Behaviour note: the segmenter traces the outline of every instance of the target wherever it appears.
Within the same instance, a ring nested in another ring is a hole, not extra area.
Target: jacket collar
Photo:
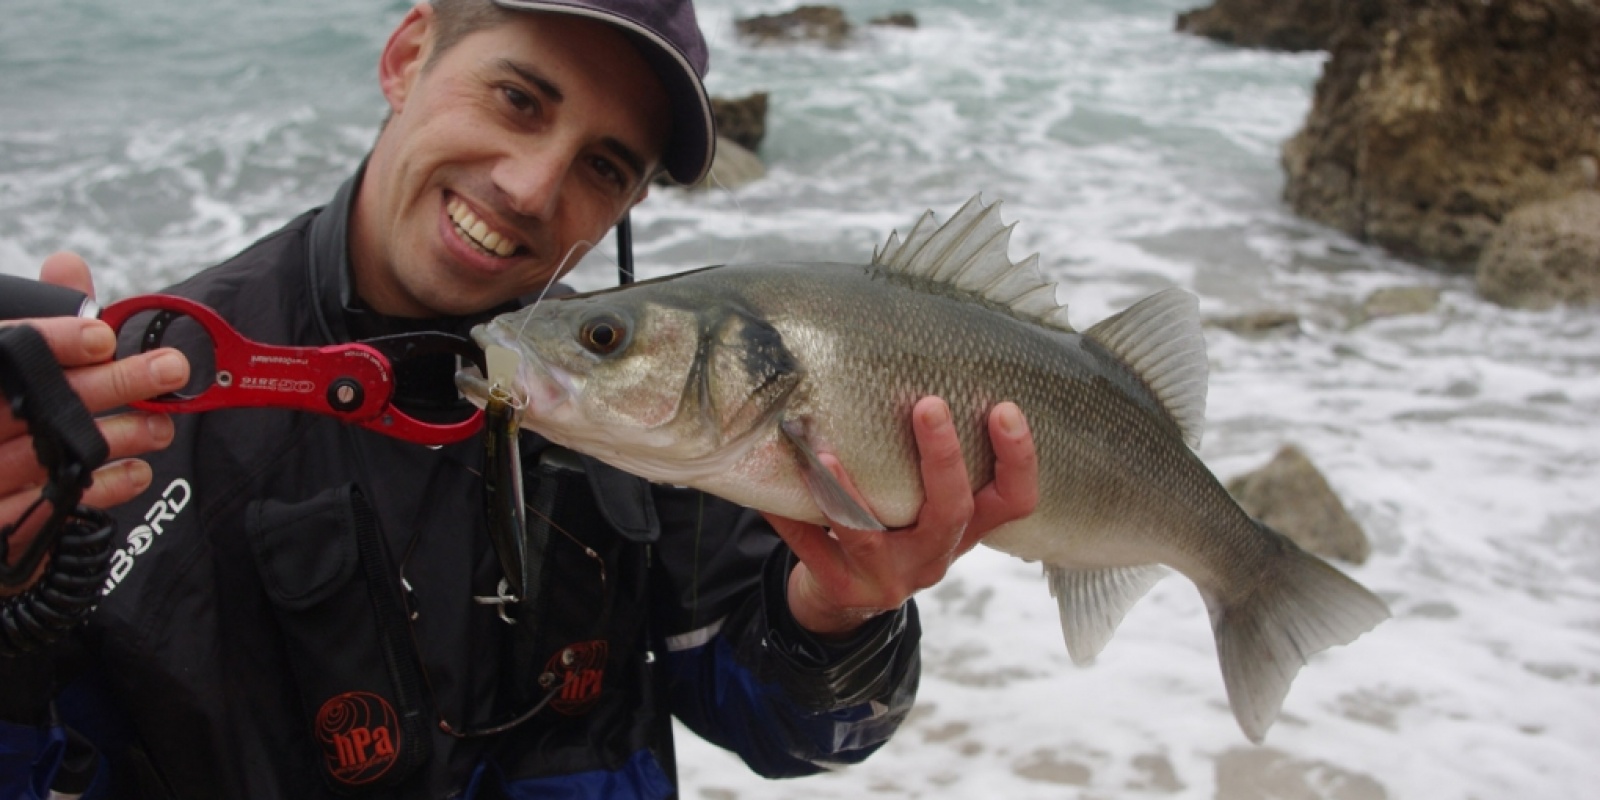
[[[308,277],[315,301],[318,325],[328,342],[339,343],[351,341],[346,315],[359,312],[352,308],[355,302],[348,252],[349,221],[356,193],[366,167],[364,160],[357,172],[340,186],[330,203],[318,213],[312,222],[308,238]]]

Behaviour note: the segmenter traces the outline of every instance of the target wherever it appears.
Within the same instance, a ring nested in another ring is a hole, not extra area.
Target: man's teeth
[[[447,206],[447,213],[461,234],[484,251],[503,258],[513,255],[518,247],[514,242],[493,231],[462,202],[458,200],[452,200]]]

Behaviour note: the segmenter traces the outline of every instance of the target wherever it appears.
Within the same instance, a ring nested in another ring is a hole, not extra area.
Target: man
[[[671,715],[769,777],[800,775],[864,758],[884,742],[908,712],[919,674],[917,617],[909,596],[933,583],[988,530],[1032,511],[1036,481],[1031,438],[1016,406],[1002,404],[991,417],[997,480],[974,495],[943,403],[928,397],[913,412],[928,500],[914,528],[884,533],[836,530],[761,516],[692,491],[650,485],[525,434],[523,467],[544,580],[510,609],[494,606],[504,571],[488,538],[479,442],[427,449],[313,415],[247,408],[176,417],[127,413],[101,422],[115,458],[147,455],[103,468],[85,502],[113,507],[128,541],[118,552],[101,603],[83,636],[42,656],[0,662],[1,787],[57,788],[123,797],[665,797],[675,794]],[[421,329],[458,333],[552,284],[645,194],[658,172],[692,183],[708,170],[715,139],[702,79],[707,56],[689,1],[439,0],[412,8],[383,48],[378,77],[391,112],[365,164],[326,207],[309,212],[229,261],[172,289],[215,308],[249,339],[317,346]],[[38,322],[86,404],[96,412],[182,387],[189,365],[170,350],[110,361],[110,337],[99,323],[54,318]],[[0,510],[11,517],[33,496],[40,474],[17,424],[0,427]],[[457,402],[449,363],[404,365],[401,407],[427,414]],[[56,255],[42,269],[44,280],[89,289],[87,266],[73,255]]]

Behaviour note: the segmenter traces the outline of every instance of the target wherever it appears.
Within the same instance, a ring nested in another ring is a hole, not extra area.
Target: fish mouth
[[[500,324],[493,321],[473,327],[471,337],[485,352],[487,368],[486,374],[472,364],[455,373],[456,386],[468,400],[483,409],[491,396],[499,395],[502,399],[532,416],[546,417],[578,395],[578,387],[570,373],[547,363],[516,343],[515,338]]]

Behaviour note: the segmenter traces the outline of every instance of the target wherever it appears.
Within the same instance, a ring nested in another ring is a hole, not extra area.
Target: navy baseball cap
[[[715,150],[715,125],[710,101],[702,80],[709,67],[708,49],[697,23],[692,0],[493,0],[496,5],[508,9],[568,14],[590,18],[618,26],[629,34],[668,92],[673,130],[662,160],[668,175],[679,184],[692,185],[702,180],[710,168]]]

